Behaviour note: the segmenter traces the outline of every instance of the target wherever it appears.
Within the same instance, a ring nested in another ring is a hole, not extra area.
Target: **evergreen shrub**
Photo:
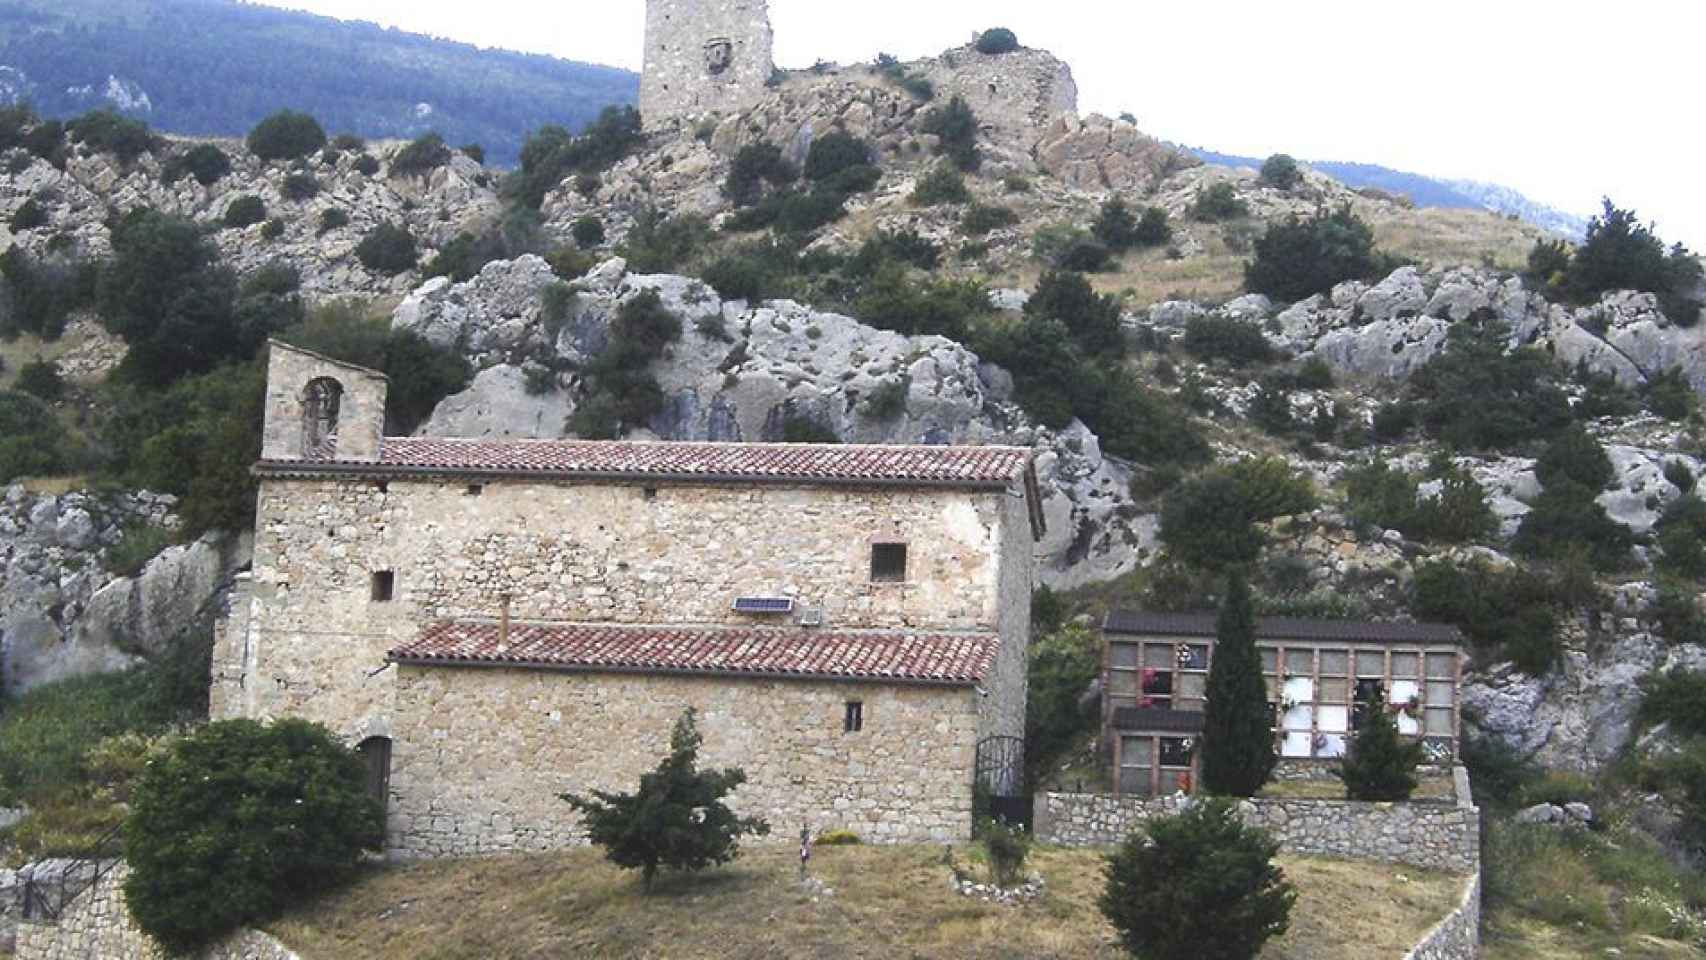
[[[1406,741],[1401,738],[1395,720],[1388,711],[1384,690],[1376,692],[1366,708],[1364,725],[1356,732],[1336,772],[1345,786],[1349,800],[1391,802],[1407,801],[1419,784],[1414,772],[1423,760],[1423,747],[1419,741]]]
[[[262,120],[247,136],[246,144],[251,153],[263,160],[297,160],[320,150],[326,145],[326,135],[318,122],[309,115],[289,110],[281,110]]]

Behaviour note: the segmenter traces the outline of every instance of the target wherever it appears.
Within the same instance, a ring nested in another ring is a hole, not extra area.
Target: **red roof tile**
[[[894,632],[849,632],[797,629],[620,626],[572,624],[511,624],[507,645],[499,642],[501,629],[496,623],[460,621],[435,623],[410,642],[388,653],[390,661],[413,665],[446,666],[508,666],[600,672],[683,673],[966,685],[978,684],[992,668],[1000,640],[994,634],[929,634]]]
[[[608,478],[826,483],[912,483],[955,486],[1002,486],[1024,474],[1033,453],[1027,448],[996,446],[892,446],[581,441],[577,440],[501,440],[386,438],[377,464],[335,460],[263,461],[258,468],[265,473],[332,472],[337,471],[432,472]]]

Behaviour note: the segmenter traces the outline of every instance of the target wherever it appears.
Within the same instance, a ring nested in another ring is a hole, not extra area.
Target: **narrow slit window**
[[[389,603],[394,600],[396,576],[394,571],[374,571],[371,580],[371,600],[376,603]]]
[[[844,725],[844,732],[849,733],[861,732],[863,727],[863,704],[859,701],[849,701],[845,704]]]
[[[881,543],[871,546],[871,581],[881,583],[900,583],[906,581],[908,557],[906,543]]]
[[[484,486],[480,484],[470,484],[466,486],[465,493],[467,496],[476,497],[481,496],[484,491]]]

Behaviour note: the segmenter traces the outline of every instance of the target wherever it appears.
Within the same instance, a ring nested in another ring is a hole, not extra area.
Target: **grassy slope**
[[[641,895],[635,875],[618,872],[590,849],[543,857],[436,863],[377,869],[353,887],[274,926],[272,931],[311,960],[458,960],[579,956],[700,958],[1011,957],[1110,958],[1124,955],[1093,904],[1101,886],[1098,852],[1041,848],[1032,859],[1049,884],[1045,899],[1021,908],[992,906],[952,893],[940,848],[819,847],[812,868],[834,894],[814,897],[797,886],[794,850],[770,847],[752,851],[732,867],[693,879],[670,879],[650,898]],[[1303,892],[1290,934],[1264,951],[1263,960],[1347,960],[1398,956],[1455,905],[1462,888],[1458,878],[1364,864],[1287,858],[1283,864]]]

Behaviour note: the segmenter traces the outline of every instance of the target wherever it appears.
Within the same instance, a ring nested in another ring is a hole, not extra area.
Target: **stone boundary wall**
[[[1457,909],[1443,920],[1414,948],[1405,955],[1404,960],[1477,960],[1480,956],[1480,938],[1479,934],[1482,902],[1482,876],[1478,871],[1468,880],[1464,895]]]
[[[135,926],[128,913],[122,888],[129,871],[120,863],[74,900],[57,923],[26,921],[19,924],[14,960],[168,960],[169,955]],[[246,929],[203,951],[194,960],[303,960],[298,955],[267,934]]]
[[[1462,874],[1480,873],[1480,811],[1470,801],[1467,772],[1459,767],[1454,772],[1457,802],[1370,803],[1335,800],[1250,800],[1239,804],[1244,821],[1267,830],[1287,853],[1395,863]],[[1116,845],[1147,819],[1177,813],[1184,806],[1183,798],[1142,799],[1101,795],[1042,793],[1035,797],[1034,828],[1038,840],[1072,846]]]

